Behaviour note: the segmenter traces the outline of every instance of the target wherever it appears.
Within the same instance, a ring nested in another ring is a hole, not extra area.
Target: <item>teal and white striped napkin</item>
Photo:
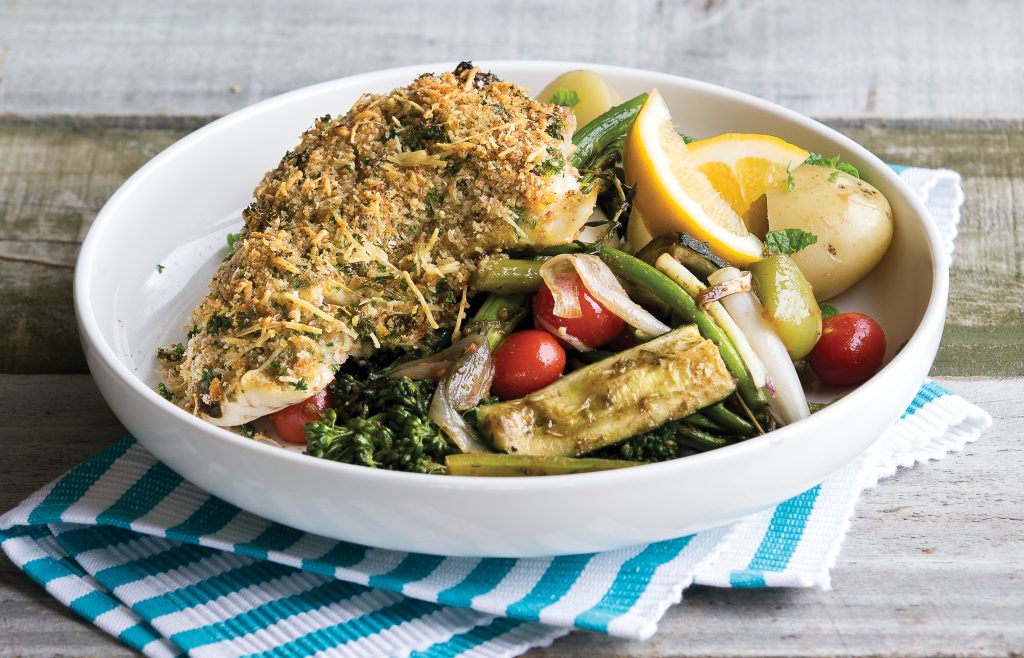
[[[929,380],[901,419],[859,458],[810,491],[735,524],[687,537],[605,553],[533,559],[448,558],[381,550],[315,536],[262,519],[200,491],[158,461],[131,437],[119,441],[0,517],[0,546],[20,568],[76,613],[148,656],[514,656],[579,628],[635,639],[650,638],[667,607],[680,601],[683,590],[694,582],[725,587],[829,586],[829,576],[861,492],[902,467],[944,456],[978,437],[991,421],[986,413]],[[918,177],[930,206],[941,196],[944,207],[931,209],[939,223],[950,216],[955,230],[958,200],[949,214],[949,200],[962,199],[956,173],[906,169],[900,175]]]

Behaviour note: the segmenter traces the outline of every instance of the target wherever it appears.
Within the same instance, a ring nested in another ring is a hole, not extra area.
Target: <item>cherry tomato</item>
[[[270,419],[273,426],[280,438],[290,443],[297,444],[305,444],[307,440],[304,430],[306,423],[319,420],[324,410],[330,406],[331,402],[329,392],[325,389],[304,401],[292,405],[271,414]]]
[[[609,311],[590,295],[582,283],[578,282],[578,297],[583,315],[577,318],[560,318],[553,313],[554,301],[551,291],[543,283],[533,299],[533,313],[535,318],[541,319],[555,330],[564,327],[567,333],[589,347],[595,348],[606,344],[616,338],[624,328],[623,320]]]
[[[881,368],[886,348],[885,334],[878,323],[867,315],[856,313],[841,313],[823,320],[822,335],[810,353],[808,360],[811,367],[824,382],[837,385],[847,385],[858,384],[865,381]]]
[[[533,329],[516,332],[506,337],[494,352],[495,372],[490,392],[503,400],[518,398],[540,389],[555,381],[563,372],[566,361],[566,352],[556,339],[546,331]]]

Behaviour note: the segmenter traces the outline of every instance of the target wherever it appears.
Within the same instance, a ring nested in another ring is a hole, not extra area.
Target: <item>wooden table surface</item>
[[[823,120],[892,162],[957,169],[963,175],[966,197],[954,265],[946,331],[932,375],[994,415],[992,430],[961,454],[904,472],[865,494],[834,573],[834,591],[690,589],[685,605],[670,610],[654,639],[641,645],[578,632],[531,656],[1020,656],[1024,651],[1024,452],[1024,263],[1024,53],[1024,3],[988,1],[822,3],[766,0],[705,0],[701,2],[461,2],[390,0],[328,4],[290,1],[152,3],[0,0],[0,323],[1,511],[123,434],[86,371],[75,328],[70,288],[76,251],[98,209],[127,176],[164,147],[214,117],[298,86],[377,68],[442,60],[515,58],[580,60],[634,66],[691,76],[762,96]],[[0,656],[117,656],[131,653],[57,603],[0,557]]]

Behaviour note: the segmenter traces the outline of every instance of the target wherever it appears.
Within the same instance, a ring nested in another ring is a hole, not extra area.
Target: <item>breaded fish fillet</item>
[[[244,212],[245,226],[229,257],[219,267],[207,296],[192,314],[193,327],[183,351],[163,353],[168,390],[184,408],[219,425],[236,426],[303,400],[327,386],[346,357],[384,347],[416,344],[438,328],[453,327],[465,307],[469,278],[481,260],[514,245],[546,246],[572,241],[593,210],[594,193],[583,192],[570,160],[575,119],[568,109],[530,99],[524,90],[464,64],[453,73],[426,75],[386,95],[363,95],[345,116],[321,118],[256,188],[254,201]]]

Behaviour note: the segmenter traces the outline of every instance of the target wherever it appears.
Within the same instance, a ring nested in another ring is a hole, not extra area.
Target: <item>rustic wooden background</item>
[[[771,0],[705,0],[694,2],[376,0],[372,2],[190,1],[176,3],[0,0],[0,327],[0,410],[4,411],[0,439],[0,511],[123,434],[90,380],[78,344],[70,291],[76,250],[100,206],[127,176],[167,145],[214,117],[298,86],[383,67],[445,60],[515,58],[589,61],[647,68],[699,78],[758,95],[822,119],[891,162],[958,169],[967,195],[954,267],[947,328],[932,375],[991,412],[997,423],[983,439],[955,457],[907,471],[865,495],[834,574],[834,591],[692,589],[685,604],[670,611],[653,641],[635,645],[578,632],[533,656],[854,656],[1021,655],[1024,650],[1024,485],[1024,454],[1017,445],[1024,436],[1024,219],[1018,199],[1024,199],[1024,4],[1007,0],[830,3]],[[114,656],[129,652],[67,611],[0,557],[0,656]]]

